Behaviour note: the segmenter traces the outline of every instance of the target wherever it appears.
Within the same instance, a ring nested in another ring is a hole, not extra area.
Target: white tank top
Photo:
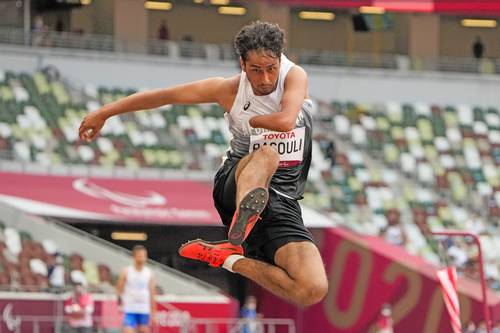
[[[285,80],[288,73],[295,64],[282,54],[276,89],[270,94],[262,96],[258,96],[254,94],[252,87],[244,71],[241,73],[238,91],[232,107],[229,113],[225,115],[230,131],[233,136],[231,143],[231,151],[236,155],[241,157],[255,150],[263,145],[268,145],[275,148],[280,155],[280,167],[290,167],[295,166],[301,163],[303,155],[305,130],[303,127],[295,129],[287,133],[275,132],[264,129],[257,128],[253,128],[250,137],[243,130],[243,120],[253,116],[270,114],[281,111],[281,101],[283,96]],[[299,114],[298,122],[303,115]]]
[[[282,54],[276,89],[270,94],[262,96],[258,96],[254,94],[252,87],[244,71],[241,72],[238,91],[230,112],[225,116],[229,124],[229,128],[234,137],[243,134],[240,119],[241,121],[243,115],[264,115],[273,113],[278,111],[281,109],[280,105],[284,90],[284,82],[289,71],[295,64],[288,59],[284,54]]]
[[[263,96],[256,96],[248,79],[246,73],[242,71],[237,94],[229,113],[224,114],[232,136],[229,149],[223,161],[223,165],[237,162],[242,157],[264,145],[274,148],[280,155],[279,167],[271,180],[270,188],[279,194],[297,200],[302,198],[309,168],[311,161],[312,137],[312,100],[305,99],[298,115],[294,129],[288,132],[277,132],[259,128],[252,128],[250,135],[243,130],[243,120],[258,115],[266,115],[281,111],[281,105],[286,77],[290,70],[295,64],[289,60],[282,53],[276,89],[270,94]]]
[[[150,269],[148,267],[144,267],[139,271],[133,266],[127,266],[126,281],[123,296],[123,308],[125,313],[132,313],[149,314],[151,309],[150,296],[151,298],[149,287],[152,274]]]

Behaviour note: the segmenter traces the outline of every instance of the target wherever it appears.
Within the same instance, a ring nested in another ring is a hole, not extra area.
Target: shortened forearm
[[[287,132],[293,130],[295,123],[295,119],[281,112],[278,112],[267,115],[261,115],[250,118],[250,125],[255,128],[264,128],[273,131],[283,132]]]

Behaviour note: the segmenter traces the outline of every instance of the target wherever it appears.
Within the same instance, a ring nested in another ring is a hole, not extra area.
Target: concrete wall
[[[18,1],[14,0],[5,0],[0,2],[0,23],[2,26],[17,27],[22,27],[23,21],[23,7],[17,7]]]
[[[409,21],[409,32],[407,37],[408,43],[408,55],[413,56],[435,58],[439,57],[440,35],[440,16],[427,14],[415,14],[410,16]]]
[[[290,28],[288,40],[290,48],[301,49],[319,49],[346,52],[346,51],[368,53],[372,52],[377,53],[389,53],[395,51],[395,29],[382,32],[355,32],[353,29],[351,15],[343,14],[337,14],[333,21],[315,21],[303,20],[298,17],[298,11],[292,11],[290,18]]]
[[[460,22],[462,17],[441,16],[440,33],[440,56],[463,56],[472,57],[472,44],[475,40],[476,36],[480,36],[485,46],[484,58],[500,58],[500,26],[493,28],[470,28],[462,27]]]
[[[394,53],[406,55],[408,54],[408,48],[409,42],[408,38],[409,30],[409,21],[412,14],[405,14],[401,13],[401,14],[394,15],[394,24],[396,28],[394,30]]]
[[[148,25],[149,21],[147,12],[142,1],[132,0],[121,0],[119,1],[115,1],[114,8],[113,28],[115,38],[119,40],[126,40],[129,46],[132,50],[142,52],[144,49],[147,41]]]
[[[94,34],[114,34],[114,20],[115,0],[98,0],[100,1],[95,1],[90,5],[80,7],[71,11],[70,15],[71,19],[71,31],[82,29],[86,32]]]
[[[247,4],[247,13],[242,16],[231,16],[218,14],[216,6],[205,7],[178,3],[169,11],[160,11],[152,10],[148,11],[148,37],[153,39],[157,37],[157,32],[162,20],[165,20],[170,33],[170,39],[178,41],[182,39],[185,35],[191,35],[194,41],[216,43],[228,44],[232,43],[234,36],[242,26],[258,18],[256,4]]]

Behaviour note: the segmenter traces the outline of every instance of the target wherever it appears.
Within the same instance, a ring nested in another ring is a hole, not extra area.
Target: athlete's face
[[[139,266],[143,266],[146,263],[147,259],[147,251],[143,250],[138,250],[134,252],[133,256],[135,265]]]
[[[246,73],[248,79],[252,87],[254,94],[259,96],[271,94],[276,88],[280,66],[280,58],[271,56],[270,54],[260,51],[249,51],[247,54],[247,61],[240,60],[242,70]]]

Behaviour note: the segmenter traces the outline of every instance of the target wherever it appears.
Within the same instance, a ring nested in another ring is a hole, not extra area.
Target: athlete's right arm
[[[215,77],[203,80],[161,89],[150,90],[136,93],[108,104],[95,111],[88,114],[83,120],[79,129],[79,136],[81,140],[92,141],[97,135],[108,118],[112,116],[124,113],[155,108],[169,104],[187,104],[210,103],[219,103],[221,98],[227,94],[223,91],[227,89],[226,79],[219,77]]]
[[[117,283],[116,288],[117,295],[118,299],[118,303],[121,304],[121,298],[123,294],[125,284],[126,280],[126,269],[123,269],[120,273]]]

